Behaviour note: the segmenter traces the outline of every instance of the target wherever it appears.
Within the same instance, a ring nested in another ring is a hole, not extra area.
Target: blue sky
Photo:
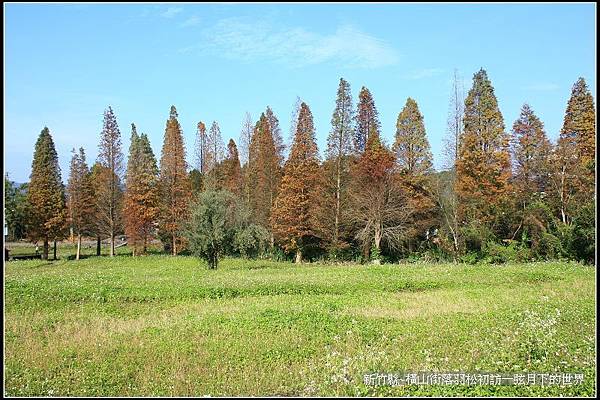
[[[384,139],[392,144],[397,116],[409,96],[416,100],[422,112],[436,168],[443,166],[442,151],[453,70],[457,68],[468,91],[474,73],[483,66],[492,81],[508,130],[527,101],[544,123],[551,141],[557,138],[572,85],[580,75],[586,79],[595,99],[595,4],[462,4],[174,4],[84,5],[5,4],[5,117],[4,121],[5,169],[13,180],[23,182],[29,179],[34,144],[42,128],[47,124],[55,141],[65,183],[72,148],[84,146],[90,165],[96,158],[104,108],[113,106],[123,137],[123,151],[127,155],[131,122],[135,122],[139,132],[147,132],[158,159],[171,104],[177,107],[186,142],[188,161],[192,162],[195,127],[200,119],[208,125],[218,120],[225,143],[232,136],[237,142],[246,111],[251,113],[254,122],[269,104],[279,119],[287,141],[292,111],[297,95],[312,108],[320,151],[323,155],[340,76],[350,81],[354,103],[363,84],[371,90],[380,114]]]

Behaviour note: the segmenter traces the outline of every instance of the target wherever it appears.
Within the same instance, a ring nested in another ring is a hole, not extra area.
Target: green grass
[[[5,394],[13,396],[46,395],[118,396],[289,395],[412,395],[595,396],[595,268],[569,263],[543,263],[498,266],[478,265],[304,265],[234,259],[223,260],[216,271],[207,270],[205,264],[192,257],[142,256],[93,257],[77,261],[43,262],[39,260],[8,262],[5,267]],[[558,372],[584,372],[584,384],[562,387],[421,386],[375,387],[363,385],[363,375],[370,371]]]

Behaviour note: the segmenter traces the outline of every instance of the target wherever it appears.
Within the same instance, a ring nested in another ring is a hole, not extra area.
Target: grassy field
[[[499,266],[481,265],[305,265],[233,259],[224,260],[216,271],[207,270],[205,264],[193,258],[154,255],[134,258],[127,256],[89,258],[79,261],[12,261],[5,264],[5,395],[159,396],[248,395],[470,395],[548,396],[557,395],[594,396],[596,380],[595,313],[595,268],[566,263],[543,263]],[[430,386],[376,387],[363,385],[363,374],[370,371],[389,372],[403,371],[574,372],[585,374],[583,384],[567,386]]]

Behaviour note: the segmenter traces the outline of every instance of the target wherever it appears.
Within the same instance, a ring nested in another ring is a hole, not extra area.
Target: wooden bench
[[[41,259],[43,255],[39,254],[35,254],[17,255],[9,256],[9,250],[5,250],[5,259],[6,261],[11,260],[22,260],[37,259]]]

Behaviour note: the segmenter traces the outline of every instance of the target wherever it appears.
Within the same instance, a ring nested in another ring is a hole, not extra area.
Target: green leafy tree
[[[27,233],[27,213],[28,209],[27,196],[27,191],[28,183],[24,183],[19,185],[9,179],[8,174],[5,174],[5,219],[8,231],[8,240],[17,240],[25,238]]]
[[[239,223],[238,202],[234,195],[226,191],[218,191],[208,190],[199,194],[196,200],[191,206],[189,220],[186,225],[184,234],[187,239],[189,248],[193,255],[206,260],[210,269],[217,269],[219,259],[225,252],[229,243],[232,243],[236,229]]]

